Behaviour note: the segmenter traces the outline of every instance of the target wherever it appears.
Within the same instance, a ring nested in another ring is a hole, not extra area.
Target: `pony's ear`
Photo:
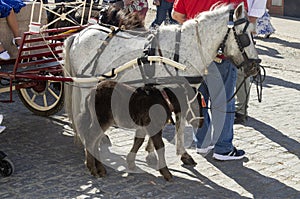
[[[234,17],[235,15],[236,19],[239,19],[245,17],[245,13],[244,2],[243,2],[239,4],[236,8],[234,12]]]

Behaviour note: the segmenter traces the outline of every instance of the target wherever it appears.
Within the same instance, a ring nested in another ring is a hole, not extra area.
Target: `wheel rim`
[[[63,86],[62,82],[46,81],[39,81],[37,85],[31,88],[28,88],[20,89],[20,92],[27,104],[31,106],[34,109],[41,111],[47,111],[53,108],[58,104],[63,92],[62,93]]]

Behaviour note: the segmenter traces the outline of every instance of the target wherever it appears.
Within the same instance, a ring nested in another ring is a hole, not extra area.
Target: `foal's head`
[[[100,23],[110,25],[112,25],[123,29],[130,30],[138,28],[144,28],[144,21],[140,19],[139,14],[135,12],[130,12],[129,10],[125,9],[121,9],[114,6],[110,6],[108,7],[103,7],[100,12]]]

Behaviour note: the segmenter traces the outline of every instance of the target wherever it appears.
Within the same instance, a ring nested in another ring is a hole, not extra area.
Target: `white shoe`
[[[7,50],[3,50],[5,51],[0,52],[0,59],[3,60],[9,60],[10,58],[10,56]]]
[[[12,43],[14,45],[19,49],[20,48],[20,44],[19,46],[18,43],[15,41],[17,40],[21,40],[21,37],[15,37],[17,38],[13,38]]]
[[[214,145],[211,145],[205,148],[196,148],[196,152],[200,154],[206,154],[211,151],[214,147]]]
[[[223,154],[219,154],[215,153],[213,154],[213,158],[219,160],[223,161],[232,160],[239,160],[243,158],[244,158],[245,154],[245,151],[241,150],[237,150],[234,146],[233,150],[227,153]]]
[[[5,126],[0,126],[0,133],[1,133],[7,128]]]

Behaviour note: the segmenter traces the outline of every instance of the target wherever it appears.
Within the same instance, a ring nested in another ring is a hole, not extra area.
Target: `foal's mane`
[[[121,9],[117,7],[113,6],[108,6],[110,7],[104,7],[100,12],[100,23],[108,25],[112,25],[126,30],[132,30],[138,28],[144,28],[144,21],[140,19],[139,14],[135,12],[130,12],[129,10],[125,9]]]

